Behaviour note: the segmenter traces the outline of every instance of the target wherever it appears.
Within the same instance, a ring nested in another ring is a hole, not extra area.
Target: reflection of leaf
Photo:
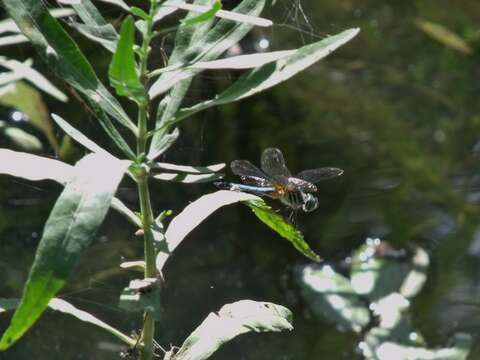
[[[208,358],[223,344],[242,334],[250,332],[276,332],[293,329],[292,324],[292,314],[287,308],[272,303],[251,301],[252,300],[242,300],[234,303],[225,305],[217,312],[210,313],[200,326],[196,328],[194,332],[190,334],[174,357],[177,360],[203,360]]]
[[[261,200],[249,201],[246,203],[260,220],[273,230],[283,237],[291,242],[297,250],[310,259],[317,262],[321,260],[320,256],[313,252],[309,246],[305,241],[302,234],[290,223],[282,216],[275,212],[260,199]]]
[[[465,54],[471,55],[473,52],[473,50],[464,39],[459,36],[443,25],[441,24],[421,19],[417,19],[414,24],[421,30],[432,38],[449,47]]]
[[[46,106],[39,92],[29,85],[22,81],[20,81],[3,87],[0,91],[0,104],[18,109],[29,117],[31,124],[42,131],[55,151],[58,151],[58,144],[56,140]]]
[[[42,150],[42,143],[34,136],[26,132],[19,128],[7,125],[4,121],[0,121],[0,131],[3,135],[11,140],[15,145],[19,147],[23,150],[31,152],[38,151]]]
[[[352,287],[358,294],[366,296],[372,303],[392,293],[398,292],[402,284],[410,269],[409,263],[376,255],[376,249],[381,243],[379,239],[372,239],[368,238],[365,245],[364,245],[354,252],[352,258],[351,281]]]
[[[367,360],[430,360],[434,359],[441,360],[463,360],[467,359],[472,343],[472,338],[469,334],[461,333],[455,334],[454,339],[454,345],[448,348],[430,349],[392,341],[392,340],[386,340],[387,333],[378,328],[372,328],[366,336],[366,339],[359,348]]]
[[[326,265],[320,267],[308,265],[300,268],[295,279],[300,284],[302,296],[309,307],[314,314],[321,319],[326,318],[334,322],[342,328],[354,331],[359,333],[370,321],[370,313],[365,303],[362,302],[351,286],[349,280],[340,274],[334,271],[330,266]]]

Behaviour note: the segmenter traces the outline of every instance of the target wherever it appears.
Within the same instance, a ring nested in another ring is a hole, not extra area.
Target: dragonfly
[[[335,167],[324,167],[313,169],[305,170],[293,176],[287,167],[282,152],[277,148],[266,148],[261,155],[261,170],[257,167],[247,160],[234,160],[231,164],[231,171],[242,179],[242,184],[227,182],[218,182],[214,183],[218,188],[236,191],[240,191],[250,193],[259,196],[264,196],[278,200],[294,212],[301,209],[305,212],[310,212],[314,210],[318,207],[318,199],[314,194],[317,190],[315,183],[324,180],[337,177],[343,174],[343,170]]]

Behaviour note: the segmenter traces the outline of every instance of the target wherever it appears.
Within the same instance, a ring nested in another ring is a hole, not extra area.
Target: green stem
[[[140,77],[145,87],[145,101],[139,105],[138,114],[138,124],[137,153],[138,157],[146,153],[150,101],[148,97],[148,77],[147,79],[148,67],[149,49],[153,34],[153,18],[156,12],[157,6],[157,0],[151,0],[150,5],[149,20],[147,20],[146,29],[141,47],[140,72]],[[155,278],[157,274],[155,263],[155,256],[154,241],[152,229],[154,222],[154,218],[151,203],[148,182],[148,169],[144,167],[141,175],[137,179],[137,184],[139,196],[144,237],[145,278]],[[152,360],[154,352],[153,339],[154,339],[155,325],[154,313],[150,311],[144,311],[144,321],[141,338],[143,346],[141,353],[141,360]]]

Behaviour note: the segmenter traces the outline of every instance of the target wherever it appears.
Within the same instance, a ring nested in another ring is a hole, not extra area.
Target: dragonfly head
[[[310,193],[302,193],[303,198],[303,202],[302,209],[304,212],[310,212],[314,210],[318,207],[318,201],[317,197],[316,197]]]

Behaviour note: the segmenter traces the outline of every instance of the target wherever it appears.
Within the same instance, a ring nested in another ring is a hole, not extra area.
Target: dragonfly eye
[[[303,201],[302,210],[305,212],[310,212],[314,210],[318,207],[318,199],[313,195],[309,193],[305,194],[303,194]]]

